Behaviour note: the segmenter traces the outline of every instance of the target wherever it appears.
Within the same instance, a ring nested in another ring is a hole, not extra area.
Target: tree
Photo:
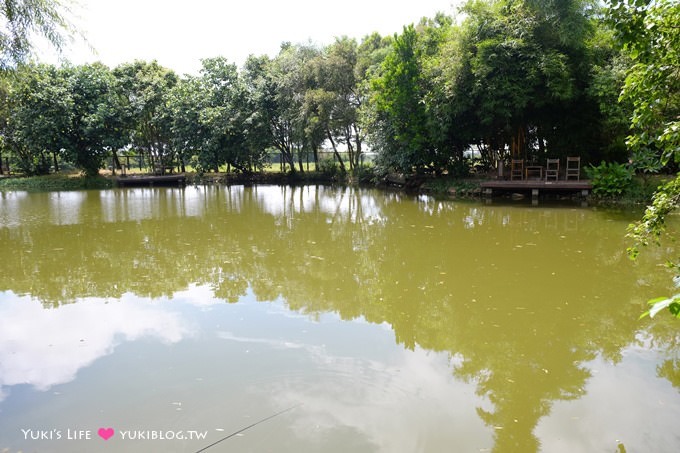
[[[211,58],[202,60],[201,83],[205,98],[202,110],[199,114],[199,122],[206,132],[199,158],[203,167],[217,170],[222,163],[230,163],[243,172],[247,170],[247,158],[244,153],[242,126],[242,112],[238,109],[240,102],[239,98],[242,94],[236,66],[227,62],[224,58]]]
[[[0,69],[7,69],[26,59],[33,47],[32,41],[38,34],[59,50],[63,48],[72,36],[74,32],[74,28],[65,16],[69,13],[68,0],[1,0],[0,5]]]
[[[25,174],[32,175],[49,173],[51,164],[57,172],[59,168],[59,158],[63,153],[63,149],[68,146],[66,132],[69,129],[73,113],[73,102],[68,81],[63,72],[50,65],[29,65],[20,68],[12,79],[12,87],[8,102],[10,109],[8,120],[8,143],[18,158],[18,165]]]
[[[425,88],[421,68],[421,50],[418,45],[418,35],[414,26],[404,27],[402,34],[395,36],[392,49],[383,62],[381,74],[373,80],[371,101],[374,113],[373,120],[372,142],[379,153],[379,163],[384,169],[409,172],[427,169],[432,161],[427,127],[428,121],[424,102]]]
[[[268,56],[249,56],[240,75],[245,97],[247,115],[244,119],[246,145],[257,158],[258,165],[265,166],[268,162],[268,153],[274,142],[271,127],[272,114],[271,107],[272,107],[271,88],[267,74],[270,61]]]
[[[172,133],[171,129],[172,121],[167,108],[167,102],[170,90],[177,84],[178,78],[174,71],[163,67],[156,62],[135,61],[116,67],[113,72],[117,82],[117,90],[124,103],[126,124],[130,134],[128,141],[141,152],[146,152],[153,170],[163,172],[166,165],[170,165],[175,157],[171,144]]]
[[[47,174],[52,166],[58,172],[60,158],[68,161],[89,175],[96,175],[112,151],[127,143],[123,128],[123,113],[120,101],[115,91],[115,82],[109,68],[99,63],[74,67],[68,66],[59,68],[49,65],[30,65],[20,68],[13,79],[13,86],[9,100],[11,111],[8,124],[10,145],[18,157],[22,171],[28,174]]]
[[[217,169],[222,162],[242,172],[252,172],[254,167],[261,168],[265,157],[264,148],[249,139],[254,137],[258,134],[247,134],[250,129],[257,129],[259,125],[255,112],[247,96],[247,92],[235,65],[229,63],[223,58],[213,58],[203,60],[202,85],[206,99],[203,110],[199,113],[199,121],[207,132],[203,146],[202,154],[211,160],[203,163]]]
[[[124,129],[123,106],[116,90],[114,76],[108,67],[100,63],[95,63],[72,67],[66,67],[62,69],[68,80],[73,109],[68,127],[65,132],[65,154],[76,166],[90,176],[96,175],[104,165],[107,158],[115,151],[128,143]]]
[[[337,144],[344,144],[347,150],[348,161],[350,170],[354,169],[360,162],[365,133],[359,122],[359,112],[364,101],[365,94],[360,91],[362,75],[357,71],[359,49],[355,40],[346,37],[338,38],[311,62],[315,88],[307,91],[305,98],[305,108],[316,121],[317,127],[332,147],[343,172],[346,170],[344,161],[339,153]]]
[[[312,152],[320,146],[323,138],[315,124],[316,119],[305,105],[305,96],[308,90],[316,88],[311,69],[311,62],[320,54],[320,50],[311,45],[295,45],[288,43],[282,43],[280,53],[272,60],[256,60],[252,58],[246,67],[249,90],[257,90],[252,97],[264,117],[262,119],[268,124],[274,147],[280,151],[282,166],[289,165],[291,170],[295,172],[295,157],[297,156],[299,170],[303,171],[303,153]]]
[[[171,90],[167,104],[172,120],[172,128],[173,145],[179,154],[184,157],[190,156],[199,171],[208,170],[218,171],[222,164],[244,173],[263,168],[267,156],[266,151],[271,142],[265,131],[267,126],[263,121],[244,79],[238,72],[236,66],[222,57],[203,59],[200,77],[189,77],[182,80]]]
[[[661,164],[680,163],[680,27],[680,3],[667,0],[613,0],[609,11],[618,36],[634,63],[628,72],[621,98],[632,103],[634,108],[631,120],[631,134],[627,142],[630,150],[655,149]],[[658,188],[642,219],[629,227],[629,235],[635,243],[629,248],[630,257],[636,257],[640,247],[659,242],[665,230],[666,217],[680,206],[680,174],[676,174],[675,179]],[[680,294],[672,297],[651,301],[654,305],[648,314],[653,315],[657,309],[668,307],[675,316],[680,315]],[[680,268],[680,262],[670,263],[677,273]]]
[[[468,17],[463,25],[459,55],[454,55],[452,70],[462,83],[451,90],[453,101],[465,108],[456,108],[456,123],[471,125],[467,132],[476,142],[492,148],[498,158],[502,158],[507,148],[515,158],[544,159],[547,152],[559,156],[580,148],[583,152],[600,145],[594,137],[599,137],[599,128],[592,128],[601,118],[596,105],[587,95],[590,75],[587,43],[592,34],[591,12],[586,1],[576,0],[560,2],[543,2],[528,0],[504,0],[492,2],[469,2],[464,9]]]
[[[176,151],[182,166],[182,171],[185,171],[184,164],[191,161],[196,171],[201,171],[202,167],[198,165],[200,154],[203,148],[203,140],[207,133],[200,121],[200,113],[204,107],[205,98],[200,78],[191,76],[187,76],[179,80],[177,84],[170,90],[167,101],[167,106],[171,119],[171,134],[172,146]]]
[[[631,120],[631,134],[628,140],[628,146],[634,151],[643,148],[652,148],[657,150],[662,163],[680,162],[680,32],[677,25],[680,20],[680,4],[666,0],[632,0],[628,2],[612,1],[611,15],[616,21],[615,29],[634,64],[628,72],[621,96],[622,100],[631,102],[634,108]]]

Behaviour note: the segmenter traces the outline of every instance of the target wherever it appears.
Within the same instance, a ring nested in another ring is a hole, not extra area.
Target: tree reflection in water
[[[478,415],[495,433],[495,451],[539,451],[541,441],[533,434],[540,419],[550,413],[554,402],[582,398],[592,371],[585,365],[599,357],[616,363],[627,346],[641,342],[638,316],[648,296],[666,293],[667,277],[654,268],[662,251],[652,251],[632,265],[625,256],[625,227],[634,215],[564,207],[532,207],[513,205],[483,205],[347,188],[255,186],[172,189],[136,189],[78,193],[71,195],[38,194],[0,197],[0,244],[0,289],[39,298],[46,307],[56,307],[85,297],[118,298],[128,292],[141,297],[168,297],[193,285],[210,287],[217,298],[235,304],[250,288],[260,301],[283,299],[290,309],[312,316],[335,312],[344,320],[363,318],[369,322],[390,325],[398,345],[446,353],[452,358],[452,374],[458,379],[476,384],[477,394],[489,403],[477,408]],[[657,372],[678,387],[677,329],[662,321],[650,326],[647,342],[661,343],[670,356]]]

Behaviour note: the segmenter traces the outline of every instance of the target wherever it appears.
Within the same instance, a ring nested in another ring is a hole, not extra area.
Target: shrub
[[[472,159],[465,157],[465,158],[452,160],[447,167],[447,171],[449,175],[458,178],[463,178],[468,177],[471,173],[473,165],[472,164]]]
[[[611,162],[607,163],[603,161],[597,166],[591,165],[585,168],[586,173],[591,180],[593,185],[593,193],[602,197],[610,197],[619,196],[630,188],[632,182],[633,172],[627,165]]]
[[[319,164],[318,168],[319,172],[328,177],[333,178],[337,176],[340,172],[340,168],[334,159],[330,158],[319,160]]]
[[[369,164],[360,164],[354,168],[353,178],[360,183],[369,183],[375,181],[376,177],[373,166]]]

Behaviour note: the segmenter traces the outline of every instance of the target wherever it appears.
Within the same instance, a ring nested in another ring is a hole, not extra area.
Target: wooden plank
[[[143,186],[166,185],[164,186],[173,185],[184,185],[186,182],[186,175],[180,175],[148,176],[136,176],[120,177],[116,179],[117,185],[120,187]]]
[[[555,181],[533,180],[510,181],[500,180],[495,181],[486,181],[479,184],[483,188],[509,189],[526,190],[536,189],[547,190],[592,190],[592,184],[588,180],[572,181]]]
[[[564,180],[560,181],[530,180],[513,181],[507,180],[495,180],[483,182],[480,185],[484,193],[489,194],[496,190],[501,191],[531,192],[533,195],[541,191],[566,192],[575,192],[585,196],[592,190],[592,186],[591,182],[587,180],[569,181]]]

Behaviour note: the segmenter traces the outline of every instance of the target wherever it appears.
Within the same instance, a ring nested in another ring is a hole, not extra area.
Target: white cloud
[[[119,301],[109,303],[103,300],[90,299],[62,306],[57,309],[45,309],[37,300],[7,292],[2,294],[0,306],[0,402],[6,394],[6,388],[19,384],[29,384],[40,390],[46,390],[55,385],[65,383],[74,379],[78,370],[91,364],[100,357],[111,354],[117,345],[125,341],[132,341],[142,337],[152,337],[167,343],[176,343],[191,332],[178,314],[154,305],[149,301],[126,295]]]
[[[75,21],[99,56],[95,56],[82,44],[76,45],[66,56],[78,63],[100,60],[111,66],[137,59],[149,60],[156,59],[163,65],[170,67],[181,73],[195,73],[200,66],[200,59],[221,55],[240,65],[249,54],[276,54],[282,41],[301,42],[311,41],[320,44],[331,43],[334,37],[345,35],[359,39],[376,30],[385,36],[400,31],[404,25],[418,21],[423,16],[431,17],[438,11],[452,13],[461,0],[423,0],[415,2],[411,0],[346,0],[342,2],[322,2],[310,0],[291,0],[287,1],[261,0],[242,1],[196,0],[190,2],[175,0],[118,0],[114,2],[99,0],[80,0],[81,7],[74,10],[80,18]]]
[[[455,445],[455,451],[478,451],[493,444],[491,431],[484,425],[474,410],[482,402],[475,392],[474,385],[456,381],[450,372],[450,364],[445,354],[437,354],[419,349],[412,351],[402,350],[388,361],[380,361],[363,358],[335,355],[324,348],[309,346],[302,348],[316,364],[317,379],[288,379],[272,385],[271,392],[278,407],[295,407],[296,418],[292,426],[294,434],[308,443],[322,445],[335,434],[349,431],[362,434],[353,438],[363,439],[370,444],[373,452],[447,451]]]
[[[550,416],[542,418],[535,430],[544,451],[563,453],[578,451],[616,451],[619,444],[623,445],[627,451],[676,451],[680,437],[677,433],[676,425],[680,415],[680,408],[677,404],[677,398],[664,399],[663,395],[676,396],[668,381],[664,379],[650,379],[659,360],[655,351],[631,348],[627,350],[623,362],[614,367],[599,358],[587,366],[593,369],[593,377],[588,380],[582,397],[573,401],[558,401],[553,405]]]

